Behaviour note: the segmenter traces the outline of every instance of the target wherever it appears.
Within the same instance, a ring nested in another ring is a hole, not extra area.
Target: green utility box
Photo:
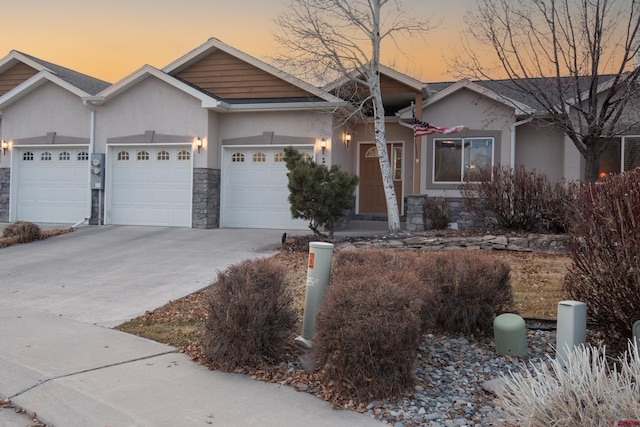
[[[493,323],[496,352],[501,355],[505,355],[521,357],[527,356],[527,348],[526,325],[524,319],[517,314],[509,313],[499,315],[495,318]]]

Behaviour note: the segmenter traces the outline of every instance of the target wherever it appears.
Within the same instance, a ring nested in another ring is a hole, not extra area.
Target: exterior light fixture
[[[322,154],[323,156],[325,155],[325,151],[327,146],[327,141],[323,138],[320,145],[322,150]]]
[[[1,146],[3,153],[3,155],[6,155],[6,150],[8,149],[8,145],[9,145],[7,141],[6,140],[2,140],[1,142]]]
[[[203,142],[201,138],[199,137],[198,136],[196,140],[196,144],[197,148],[199,154],[203,145]]]
[[[347,148],[348,148],[352,138],[351,134],[348,132],[347,131],[344,137],[344,142]]]

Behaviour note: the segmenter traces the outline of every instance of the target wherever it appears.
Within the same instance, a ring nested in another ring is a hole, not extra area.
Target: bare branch
[[[477,8],[467,16],[467,42],[464,47],[465,56],[454,59],[453,66],[459,76],[477,80],[490,80],[520,94],[536,110],[529,115],[538,123],[546,125],[552,124],[567,134],[587,160],[587,168],[592,167],[609,140],[640,125],[640,120],[625,112],[632,98],[637,101],[638,67],[634,68],[633,60],[639,50],[640,0],[478,0]],[[587,179],[593,179],[593,170],[587,170]]]

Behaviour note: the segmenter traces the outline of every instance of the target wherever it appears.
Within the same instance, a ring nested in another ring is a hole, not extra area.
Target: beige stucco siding
[[[518,127],[516,133],[515,167],[524,166],[525,170],[530,170],[534,169],[546,175],[553,182],[561,180],[564,175],[564,159],[565,155],[564,142],[564,135],[557,130],[550,128],[540,128],[530,124],[525,124]]]
[[[451,135],[452,138],[479,137],[494,137],[494,164],[509,164],[511,155],[511,125],[515,120],[514,109],[478,93],[467,89],[462,89],[428,106],[423,109],[423,120],[437,126],[448,127],[462,125],[466,128],[460,133]],[[421,193],[437,196],[456,196],[460,194],[457,189],[458,185],[433,183],[433,139],[444,137],[438,133],[422,138],[422,152],[420,162],[422,164],[420,185]]]
[[[270,131],[275,135],[289,137],[310,138],[316,140],[316,161],[321,162],[321,156],[319,142],[322,138],[326,138],[327,144],[325,159],[327,166],[331,165],[332,150],[333,145],[340,142],[332,139],[333,132],[332,125],[332,117],[326,113],[315,111],[304,111],[299,112],[285,111],[281,112],[257,112],[237,114],[224,114],[219,117],[219,135],[220,141],[230,139],[249,137],[260,135]]]
[[[208,134],[207,129],[209,121],[207,111],[202,108],[200,101],[178,89],[153,77],[148,77],[140,83],[101,106],[97,107],[96,124],[96,152],[106,152],[106,139],[132,135],[143,134],[147,131],[153,131],[157,134],[171,135],[200,137],[205,138]],[[207,154],[202,154],[194,157],[194,167],[207,167]],[[206,153],[207,147],[202,147]]]
[[[52,83],[45,83],[44,85],[13,103],[3,110],[3,139],[12,140],[42,136],[53,131],[59,135],[89,138],[90,118],[90,113],[83,105],[81,99],[76,95]]]

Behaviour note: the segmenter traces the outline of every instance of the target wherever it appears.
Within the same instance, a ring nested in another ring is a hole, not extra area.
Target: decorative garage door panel
[[[19,148],[16,153],[17,161],[15,219],[20,220],[38,222],[63,223],[75,223],[88,216],[89,210],[89,175],[88,162],[89,156],[87,147],[62,148],[44,147],[36,148]]]
[[[228,147],[223,150],[222,205],[221,227],[269,228],[284,229],[306,229],[308,225],[307,221],[292,218],[290,211],[287,170],[284,160],[284,147],[275,147],[271,146],[246,148],[240,147]],[[310,148],[301,151],[311,155],[314,151]]]
[[[163,147],[114,147],[110,148],[111,182],[110,207],[107,212],[107,219],[111,224],[130,225],[173,226],[191,227],[192,164],[191,159],[191,147],[161,146]]]

